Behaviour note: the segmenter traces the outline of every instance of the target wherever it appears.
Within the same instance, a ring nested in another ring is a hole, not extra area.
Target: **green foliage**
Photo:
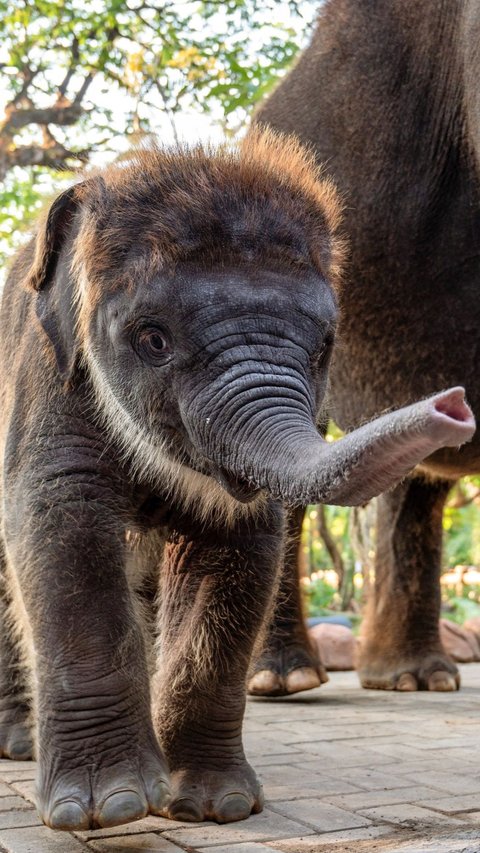
[[[304,597],[306,604],[307,616],[320,616],[325,615],[337,606],[339,602],[338,594],[333,586],[326,580],[322,577],[317,577],[304,589]]]
[[[473,565],[480,566],[480,510],[478,493],[480,489],[480,477],[467,477],[456,489],[445,510],[443,523],[444,531],[444,566],[467,565]]]
[[[480,586],[470,587],[466,586],[464,593],[461,597],[454,594],[446,594],[447,603],[443,606],[445,617],[461,625],[466,621],[473,618],[480,617]],[[470,593],[474,594],[476,601],[468,597]]]
[[[52,194],[54,184],[60,191],[62,182],[71,183],[73,175],[69,172],[53,174],[52,170],[33,168],[29,170],[16,168],[9,172],[0,188],[0,243],[3,248],[3,253],[6,258],[24,241],[28,239],[29,231],[39,212]]]
[[[311,573],[332,568],[332,561],[323,541],[318,534],[316,522],[317,516],[317,508],[313,505],[308,508],[304,524],[304,547],[306,552]],[[350,510],[346,507],[327,506],[325,509],[328,527],[341,553],[346,566],[353,564],[354,558],[350,542],[349,529]]]

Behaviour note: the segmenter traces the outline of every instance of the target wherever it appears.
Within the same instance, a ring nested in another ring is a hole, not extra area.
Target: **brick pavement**
[[[9,853],[130,853],[137,851],[156,853],[274,853],[480,853],[480,663],[462,667],[463,688],[459,694],[397,694],[360,690],[354,673],[333,673],[329,684],[316,691],[281,701],[249,700],[246,724],[246,745],[249,758],[264,782],[267,804],[264,812],[243,822],[221,826],[214,824],[190,824],[151,817],[123,827],[74,834],[54,832],[40,825],[33,805],[34,765],[30,763],[0,761],[0,850]]]

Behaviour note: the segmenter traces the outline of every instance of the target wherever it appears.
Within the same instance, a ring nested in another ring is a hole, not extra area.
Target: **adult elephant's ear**
[[[36,292],[36,314],[54,350],[59,373],[63,382],[73,380],[79,349],[76,334],[76,312],[74,286],[70,269],[72,248],[75,234],[78,230],[80,216],[86,187],[90,182],[86,181],[70,188],[57,197],[51,206],[43,223],[40,227],[36,237],[33,260],[25,282],[26,286]]]

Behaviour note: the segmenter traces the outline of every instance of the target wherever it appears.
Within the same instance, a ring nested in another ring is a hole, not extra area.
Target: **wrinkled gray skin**
[[[403,405],[442,386],[462,384],[475,413],[480,411],[478,364],[480,316],[480,0],[331,0],[323,5],[312,41],[290,73],[257,113],[256,120],[280,131],[294,132],[311,147],[345,198],[345,232],[350,245],[339,345],[331,369],[330,412],[341,427],[350,429],[389,407]],[[458,477],[480,472],[480,443],[478,437],[466,448],[435,453],[414,478],[379,499],[375,594],[370,602],[359,666],[362,684],[368,688],[455,690],[459,683],[458,670],[441,646],[439,629],[442,510],[450,488]],[[293,593],[292,579],[283,579],[291,612],[278,612],[253,690],[259,693],[290,692],[285,685],[288,678],[307,688],[321,681],[299,621],[298,593]],[[309,677],[292,676],[290,670],[309,667]],[[291,561],[286,575],[295,571]]]
[[[256,638],[268,609],[283,548],[284,513],[279,500],[361,502],[390,485],[436,448],[469,440],[475,423],[457,388],[370,423],[332,447],[317,435],[314,422],[323,397],[337,308],[329,284],[314,266],[294,267],[284,260],[289,225],[282,220],[282,204],[270,212],[267,193],[229,206],[209,214],[206,204],[179,205],[177,230],[186,221],[189,252],[193,233],[199,240],[195,261],[179,256],[170,272],[154,266],[150,254],[164,240],[165,222],[172,220],[177,188],[183,174],[163,180],[164,160],[159,165],[122,195],[127,169],[111,185],[98,178],[56,200],[35,248],[31,244],[15,263],[4,292],[0,317],[0,370],[5,607],[23,641],[17,645],[5,619],[0,637],[0,743],[3,757],[26,758],[31,755],[25,668],[30,669],[38,735],[38,807],[49,827],[72,830],[110,826],[154,813],[184,820],[237,821],[262,808],[262,790],[244,755],[241,736],[247,670]],[[156,624],[161,640],[152,681],[147,661],[152,655],[135,592],[149,585],[160,592]],[[73,248],[89,273],[77,282],[69,269]],[[254,205],[273,217],[270,229],[255,226]],[[279,217],[283,253],[269,252]],[[200,245],[208,226],[221,247]],[[219,197],[233,198],[221,186]]]

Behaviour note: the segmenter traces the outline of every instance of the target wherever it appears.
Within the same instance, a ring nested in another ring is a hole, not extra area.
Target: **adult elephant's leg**
[[[7,567],[3,543],[0,541],[0,757],[18,760],[25,760],[33,758],[33,741],[31,729],[31,715],[29,682],[28,673],[25,667],[12,611],[14,607],[12,590],[8,590],[7,581]]]
[[[8,513],[6,540],[9,563],[15,572],[30,626],[35,654],[36,709],[38,720],[38,763],[37,798],[40,815],[49,827],[67,830],[79,830],[119,824],[153,813],[159,813],[168,792],[166,765],[153,732],[145,651],[125,573],[125,528],[123,499],[99,473],[87,477],[95,447],[80,458],[76,446],[66,458],[76,458],[78,469],[44,474],[44,469],[34,471],[28,479],[29,489],[12,489],[15,498],[22,493],[23,501],[13,502]]]
[[[459,687],[458,669],[442,647],[439,634],[441,553],[442,545],[442,512],[452,482],[413,478],[405,481],[390,492],[380,496],[378,511],[378,535],[375,588],[369,604],[358,667],[361,683],[366,688],[409,690],[427,689],[441,691],[452,691]]]
[[[276,696],[286,695],[318,687],[329,679],[308,634],[303,611],[299,578],[299,552],[304,512],[304,508],[297,508],[288,512],[287,523],[287,541],[284,560],[275,605],[262,652],[254,663],[253,672],[248,683],[248,692],[253,695]]]
[[[164,810],[164,815],[173,819],[196,821],[211,819],[223,823],[243,819],[263,808],[262,788],[245,757],[242,742],[242,726],[246,697],[246,678],[253,647],[269,606],[281,553],[283,526],[280,507],[272,506],[266,518],[239,523],[231,530],[197,529],[185,521],[173,529],[167,547],[161,587],[159,664],[154,683],[154,722],[171,770],[172,798]]]

